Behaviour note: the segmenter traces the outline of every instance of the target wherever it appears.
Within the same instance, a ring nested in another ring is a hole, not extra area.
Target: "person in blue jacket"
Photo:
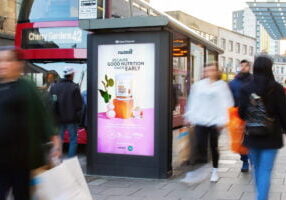
[[[240,63],[240,71],[237,75],[234,80],[232,80],[229,84],[229,86],[233,95],[234,100],[235,104],[235,108],[239,106],[240,92],[241,88],[246,84],[250,82],[253,78],[252,74],[250,72],[250,62],[246,60],[242,60]],[[248,155],[241,155],[241,161],[243,162],[241,170],[241,172],[248,172],[249,170],[249,160]]]

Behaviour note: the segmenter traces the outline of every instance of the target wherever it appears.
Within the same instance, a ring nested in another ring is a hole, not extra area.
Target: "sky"
[[[224,27],[232,30],[232,12],[238,10],[243,9],[247,7],[246,0],[151,0],[150,3],[156,8],[163,11],[177,10],[181,10],[193,16],[201,19],[216,25]]]

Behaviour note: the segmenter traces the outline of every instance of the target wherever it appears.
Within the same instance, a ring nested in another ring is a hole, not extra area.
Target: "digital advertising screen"
[[[155,43],[133,43],[131,44],[104,44],[98,46],[98,77],[97,86],[98,90],[97,137],[97,152],[100,153],[145,156],[154,156],[154,126],[155,118],[154,114],[155,100]]]

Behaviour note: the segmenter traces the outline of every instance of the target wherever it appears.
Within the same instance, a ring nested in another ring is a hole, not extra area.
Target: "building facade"
[[[147,16],[147,14],[144,10],[144,8],[138,4],[133,5],[135,4],[131,1],[119,0],[110,0],[111,8],[111,17],[116,18],[128,17],[133,16]],[[144,0],[147,2],[149,2],[149,0]]]
[[[255,51],[256,40],[254,38],[243,35],[224,28],[219,27],[219,45],[223,50],[224,48],[224,53],[219,56],[220,65],[225,72],[230,73],[236,73],[239,71],[240,61],[244,59],[248,60],[248,61],[252,62],[254,61]]]
[[[201,36],[217,45],[218,45],[219,35],[219,33],[218,26],[216,26],[212,24],[197,18],[181,11],[168,11],[170,12],[165,12],[176,19],[189,27],[195,32]]]
[[[285,87],[286,87],[286,56],[273,56],[273,62],[274,60],[273,67],[273,71],[275,79],[275,80]]]
[[[233,30],[240,33],[244,35],[248,35],[248,36],[256,38],[256,34],[257,26],[256,18],[255,16],[250,9],[243,9],[245,10],[234,11],[232,17],[233,17],[232,24],[232,30]]]
[[[238,67],[241,60],[246,59],[253,63],[254,59],[254,56],[256,53],[255,45],[256,47],[256,39],[252,37],[235,32],[215,25],[209,23],[194,17],[185,13],[181,11],[171,11],[167,13],[188,26],[200,35],[208,40],[212,42],[224,50],[224,53],[219,55],[219,64],[221,69],[226,73],[235,73],[238,71]]]
[[[273,40],[266,31],[263,27],[257,20],[250,8],[247,8],[243,10],[234,11],[232,17],[233,18],[232,23],[232,27],[233,31],[256,38],[256,52],[259,53],[266,53],[272,55],[279,55],[280,53],[280,41],[278,40]]]
[[[17,17],[17,2],[14,0],[0,0],[0,42],[0,46],[13,45],[14,43],[14,39],[15,29]]]
[[[285,87],[286,86],[285,81],[286,83],[286,63],[284,62],[274,62],[273,67],[273,71],[275,79],[275,80]]]

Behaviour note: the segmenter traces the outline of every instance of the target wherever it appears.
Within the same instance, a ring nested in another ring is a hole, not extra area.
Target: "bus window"
[[[53,74],[55,79],[62,78],[63,78],[63,74],[64,68],[68,66],[73,68],[75,72],[74,81],[75,83],[79,84],[81,91],[82,92],[87,90],[87,65],[86,63],[66,62],[54,62],[44,63],[38,62],[34,62],[32,63],[28,63],[27,69],[25,75],[29,78],[36,83],[39,88],[43,88],[48,81],[47,79],[50,78],[49,74]]]
[[[77,20],[78,16],[78,0],[24,0],[22,4],[22,5],[19,17],[19,22],[28,22],[47,21],[68,20]]]

